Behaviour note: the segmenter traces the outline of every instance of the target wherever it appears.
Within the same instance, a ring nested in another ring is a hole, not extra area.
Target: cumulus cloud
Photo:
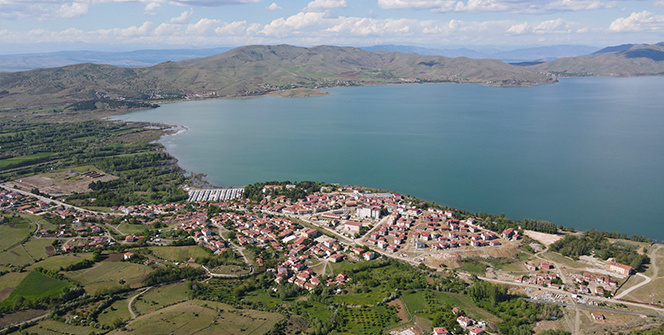
[[[71,18],[87,14],[88,12],[88,3],[74,2],[70,4],[62,4],[58,11],[58,16],[64,18]]]
[[[543,21],[537,24],[532,25],[527,22],[518,23],[511,26],[507,31],[507,33],[519,35],[520,34],[532,33],[537,34],[550,34],[571,33],[585,28],[578,28],[579,24],[573,22],[569,22],[561,18],[557,19]]]
[[[266,8],[269,9],[267,10],[273,11],[282,9],[282,7],[281,7],[274,2]]]
[[[227,5],[243,4],[250,3],[256,3],[262,0],[172,0],[172,2],[178,4],[188,6],[216,7]],[[125,1],[123,0],[114,0],[117,1]]]
[[[149,2],[145,7],[144,11],[153,11],[161,7],[161,4],[158,2]]]
[[[633,12],[630,16],[614,20],[610,25],[608,30],[615,32],[639,32],[643,31],[656,32],[664,32],[664,15],[656,15],[647,11],[643,11],[641,12]]]
[[[342,8],[346,8],[347,4],[345,0],[315,0],[307,4],[305,10],[312,11],[319,11],[333,9]]]
[[[590,10],[615,7],[617,1],[595,0],[462,0],[378,0],[378,5],[384,9],[424,9],[436,12],[507,12],[537,14],[548,13],[559,11],[573,11]]]
[[[193,9],[192,7],[189,11],[185,11],[180,14],[180,16],[173,18],[169,21],[169,23],[174,24],[187,24],[190,19],[193,13]]]
[[[269,36],[284,36],[295,30],[312,25],[321,23],[325,15],[323,12],[301,12],[285,19],[281,18],[274,20],[270,23],[264,26],[260,33]]]
[[[228,35],[235,36],[244,35],[247,30],[247,25],[246,21],[238,21],[234,22],[228,23],[216,28],[214,32],[218,35],[230,36]]]

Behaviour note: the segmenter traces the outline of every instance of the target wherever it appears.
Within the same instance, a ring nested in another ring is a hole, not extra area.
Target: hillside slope
[[[437,56],[424,56],[381,51],[372,52],[350,47],[321,46],[312,48],[279,45],[275,46],[244,46],[218,55],[175,62],[166,62],[151,67],[125,68],[94,64],[79,64],[56,68],[9,73],[0,73],[0,107],[5,109],[18,108],[40,108],[93,100],[125,100],[137,101],[179,99],[190,97],[230,97],[260,95],[273,91],[299,87],[318,88],[322,87],[368,85],[415,82],[446,82],[514,86],[556,82],[552,78],[522,67],[513,66],[496,60],[477,60],[465,58],[448,58]]]
[[[605,48],[589,55],[575,57],[563,58],[527,67],[534,70],[547,72],[555,74],[559,76],[632,76],[655,75],[664,75],[664,41],[663,43],[653,44],[624,45]]]

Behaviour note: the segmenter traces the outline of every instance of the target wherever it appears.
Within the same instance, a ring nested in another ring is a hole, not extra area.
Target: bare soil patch
[[[105,261],[114,262],[118,262],[123,260],[124,258],[124,254],[120,253],[115,253],[117,254],[110,254],[103,260]]]
[[[62,170],[64,171],[52,172],[23,178],[14,182],[26,189],[30,189],[37,188],[42,193],[48,194],[49,196],[58,197],[67,196],[76,193],[85,193],[90,191],[88,185],[92,182],[100,181],[105,182],[118,178],[99,171],[93,170],[85,172],[78,172],[71,170]]]
[[[535,333],[535,334],[539,334],[544,331],[547,330],[557,330],[562,329],[562,327],[559,321],[539,321],[533,329]]]
[[[9,288],[5,288],[1,290],[0,291],[0,302],[4,301],[11,293],[14,289],[13,287],[7,287]]]
[[[536,240],[541,243],[547,246],[547,247],[550,245],[563,238],[563,236],[538,232],[529,230],[524,230],[524,234],[529,237]]]
[[[397,311],[397,315],[400,319],[400,323],[403,323],[408,322],[409,318],[406,312],[405,307],[402,300],[400,299],[396,299],[391,301],[386,305],[390,306],[394,306],[395,307]]]
[[[48,256],[54,256],[56,253],[56,251],[54,247],[52,246],[46,246],[45,249]]]

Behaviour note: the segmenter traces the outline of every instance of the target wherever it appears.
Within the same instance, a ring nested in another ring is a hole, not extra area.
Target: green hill
[[[629,44],[605,48],[589,55],[575,57],[561,58],[556,60],[526,67],[534,70],[548,72],[560,76],[632,76],[655,75],[664,75],[664,42],[656,44],[639,44],[635,45]]]
[[[286,45],[264,46],[257,45],[237,48],[218,55],[175,62],[166,62],[151,67],[133,68],[120,68],[108,65],[88,64],[79,64],[62,67],[0,74],[0,108],[6,109],[29,108],[52,108],[84,101],[88,103],[75,106],[95,106],[94,102],[105,101],[107,107],[134,107],[130,102],[160,101],[196,97],[232,97],[260,95],[275,91],[299,87],[312,88],[421,82],[476,83],[490,85],[518,86],[554,82],[555,79],[524,68],[489,59],[450,58],[381,51],[373,52],[351,47],[322,46],[307,48]]]

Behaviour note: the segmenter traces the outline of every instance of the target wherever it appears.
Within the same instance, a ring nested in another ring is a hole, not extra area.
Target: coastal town
[[[297,185],[264,185],[261,191],[261,201],[254,201],[242,197],[242,189],[191,190],[188,203],[150,204],[111,207],[106,213],[60,204],[45,197],[20,190],[10,183],[4,183],[0,192],[0,209],[41,217],[60,224],[36,228],[34,238],[52,241],[46,248],[49,256],[99,251],[109,253],[108,257],[157,269],[169,266],[203,269],[209,277],[243,278],[262,272],[272,274],[272,290],[278,292],[284,285],[291,284],[302,290],[313,291],[321,287],[333,288],[335,293],[343,295],[344,287],[353,282],[353,273],[344,271],[343,263],[359,263],[391,258],[444,273],[454,268],[457,277],[468,279],[473,276],[510,287],[511,291],[526,296],[529,300],[575,307],[577,311],[587,309],[592,313],[589,318],[592,322],[605,324],[622,311],[606,313],[607,304],[638,306],[644,316],[659,315],[664,309],[656,303],[624,299],[614,300],[614,295],[625,293],[623,288],[635,274],[634,268],[609,259],[603,263],[595,259],[595,265],[570,269],[569,264],[542,258],[543,252],[521,260],[523,246],[546,247],[545,243],[529,237],[530,232],[514,227],[492,232],[482,217],[462,216],[450,209],[427,208],[397,193],[378,192],[350,186],[325,186],[301,198],[293,199],[279,193]],[[229,265],[220,266],[199,255],[177,260],[162,256],[157,252],[146,253],[134,248],[148,246],[157,247],[170,245],[198,246],[213,255],[234,259]],[[515,254],[509,272],[490,265],[480,272],[467,272],[463,270],[468,261]],[[474,320],[465,315],[457,315],[457,324],[468,334],[492,333],[485,320]],[[425,329],[405,327],[391,332],[397,334],[421,333]],[[452,334],[444,327],[434,327],[427,331],[434,334]],[[581,327],[578,321],[572,328]]]

